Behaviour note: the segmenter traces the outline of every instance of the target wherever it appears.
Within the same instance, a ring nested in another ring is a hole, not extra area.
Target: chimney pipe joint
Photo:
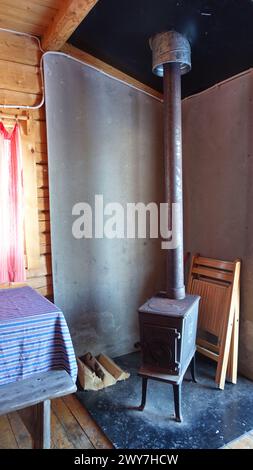
[[[164,64],[171,63],[179,63],[180,67],[181,75],[185,74],[190,71],[191,67],[191,49],[189,41],[183,36],[179,33],[175,31],[169,31],[165,32],[159,33],[150,38],[150,46],[152,50],[153,56],[153,64],[152,69],[154,74],[160,77],[164,77]]]

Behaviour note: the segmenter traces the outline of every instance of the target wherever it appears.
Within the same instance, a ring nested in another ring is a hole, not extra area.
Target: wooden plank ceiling
[[[49,25],[58,12],[63,0],[0,0],[0,27],[3,28],[12,29],[21,32],[29,33],[38,36],[42,36]]]
[[[59,50],[65,43],[81,22],[95,5],[98,0],[0,0],[0,28],[4,28],[35,35],[42,38],[42,45],[45,50]]]

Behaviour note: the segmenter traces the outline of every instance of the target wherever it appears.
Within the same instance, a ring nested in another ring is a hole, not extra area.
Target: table
[[[17,410],[32,437],[34,448],[50,448],[50,400],[76,391],[77,365],[70,335],[64,316],[60,309],[30,287],[26,286],[12,289],[0,289],[0,415]]]
[[[75,355],[69,331],[63,314],[60,309],[48,300],[28,286],[12,289],[0,289],[0,385],[18,381],[29,377],[37,373],[41,373],[57,369],[65,369],[71,377],[75,384],[77,376],[77,367]]]

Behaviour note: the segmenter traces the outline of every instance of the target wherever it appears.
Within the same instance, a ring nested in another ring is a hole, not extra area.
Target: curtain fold
[[[24,247],[24,228],[23,205],[23,183],[22,160],[22,154],[19,127],[17,123],[10,134],[0,122],[0,282],[23,282],[25,278]]]

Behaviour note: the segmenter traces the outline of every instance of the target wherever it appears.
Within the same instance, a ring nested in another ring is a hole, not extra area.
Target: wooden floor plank
[[[69,439],[60,421],[52,409],[51,416],[51,448],[60,449],[73,449],[74,447],[72,443]]]
[[[253,433],[251,432],[247,433],[245,433],[245,434],[227,444],[224,448],[229,449],[253,449]]]
[[[62,398],[64,402],[76,419],[81,427],[85,432],[91,442],[96,449],[112,449],[113,447],[111,442],[95,422],[89,413],[83,405],[79,401],[76,396],[72,394]]]
[[[85,408],[81,404],[74,395],[67,397],[53,400],[51,406],[51,448],[60,448],[93,449],[94,447],[101,448],[113,448],[110,442],[93,420]],[[13,449],[17,448],[24,449],[32,448],[32,439],[18,412],[14,412],[0,417],[0,449]]]
[[[74,416],[61,398],[52,401],[52,409],[55,414],[60,422],[66,433],[70,442],[72,442],[73,448],[78,449],[94,449],[94,447],[83,430]]]
[[[32,439],[21,418],[18,413],[19,412],[14,412],[7,415],[14,435],[17,442],[18,448],[23,449],[31,449],[32,445]]]

